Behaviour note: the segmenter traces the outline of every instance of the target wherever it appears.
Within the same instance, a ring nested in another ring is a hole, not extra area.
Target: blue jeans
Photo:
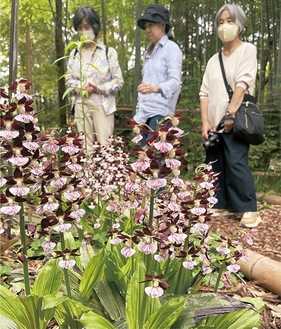
[[[154,131],[156,131],[159,127],[159,122],[165,117],[162,115],[156,115],[152,117],[147,119],[146,124]],[[143,139],[141,141],[141,145],[143,148],[146,144],[146,140],[152,137],[152,136],[153,135],[149,134],[142,133]]]

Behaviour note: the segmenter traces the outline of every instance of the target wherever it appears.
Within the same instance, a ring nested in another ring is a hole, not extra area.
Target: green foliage
[[[12,268],[7,266],[2,266],[1,264],[0,269],[0,275],[1,277],[6,275],[10,275],[12,271]]]
[[[157,311],[160,306],[160,302],[158,298],[152,299],[145,294],[144,287],[139,283],[144,276],[145,278],[146,268],[143,262],[137,262],[134,273],[128,285],[128,288],[126,294],[126,316],[128,323],[129,329],[139,328],[143,328],[145,323],[150,315],[156,311]]]
[[[44,297],[46,295],[53,294],[55,295],[59,290],[61,286],[62,282],[62,270],[58,265],[58,259],[54,259],[47,262],[47,263],[40,272],[35,281],[34,284],[33,288],[32,293],[40,297]]]
[[[219,295],[212,293],[204,293],[202,294],[190,295],[186,304],[185,305],[181,314],[171,329],[201,329],[205,328],[224,329],[235,329],[237,328],[250,329],[261,324],[260,312],[264,309],[264,303],[259,300],[251,298],[241,299],[240,301],[226,296]]]
[[[125,298],[120,294],[120,290],[118,290],[116,285],[115,285],[114,281],[108,281],[105,276],[104,278],[97,283],[95,287],[95,291],[97,295],[100,302],[106,311],[108,315],[111,320],[117,321],[120,319],[125,319]]]
[[[31,328],[28,316],[24,307],[20,300],[12,293],[6,288],[0,285],[0,297],[1,305],[0,314],[14,321],[20,329]]]
[[[95,285],[100,281],[104,274],[105,262],[106,253],[102,252],[99,252],[99,253],[92,257],[84,272],[80,282],[79,291],[80,291],[82,296],[87,299],[89,298]]]
[[[84,328],[95,329],[115,329],[116,327],[109,322],[109,321],[104,318],[93,312],[89,312],[83,314],[80,320],[80,322],[83,326]]]
[[[172,298],[161,305],[157,311],[151,314],[151,315],[146,322],[143,327],[145,329],[172,328],[171,327],[177,319],[182,311],[186,302],[187,302],[188,298],[189,297],[174,297],[176,298]]]

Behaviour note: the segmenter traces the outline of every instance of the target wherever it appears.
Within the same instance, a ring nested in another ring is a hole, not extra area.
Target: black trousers
[[[255,188],[254,185],[254,180],[250,169],[248,166],[248,157],[249,145],[242,142],[235,138],[232,133],[223,133],[221,136],[221,141],[217,148],[211,148],[207,151],[206,162],[207,163],[213,162],[212,167],[214,172],[219,173],[218,181],[220,189],[217,193],[218,203],[213,207],[220,209],[226,209],[231,212],[235,213],[240,212],[257,211]]]

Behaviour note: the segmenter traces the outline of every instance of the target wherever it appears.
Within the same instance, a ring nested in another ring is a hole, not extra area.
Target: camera
[[[220,133],[214,132],[209,131],[208,134],[208,138],[203,144],[204,147],[207,152],[210,148],[218,147],[217,146],[219,145],[220,141]]]

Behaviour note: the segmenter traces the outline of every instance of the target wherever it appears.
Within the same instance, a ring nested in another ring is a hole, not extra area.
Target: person
[[[138,26],[145,31],[146,36],[150,43],[144,54],[143,74],[141,84],[137,86],[138,97],[134,119],[138,124],[145,123],[154,131],[156,130],[160,121],[169,114],[174,115],[180,93],[181,81],[182,53],[178,45],[170,38],[171,26],[169,16],[169,11],[159,4],[149,4],[146,8],[143,16],[140,17],[137,22]],[[143,134],[142,146],[145,146],[146,140],[150,134]]]
[[[243,10],[238,6],[234,4],[226,4],[219,9],[215,18],[215,27],[219,37],[223,43],[222,53],[222,57],[228,83],[234,92],[230,102],[224,82],[220,66],[218,53],[212,56],[209,60],[205,70],[199,95],[200,97],[200,103],[202,134],[203,138],[207,141],[209,131],[214,132],[221,120],[226,115],[227,120],[224,123],[219,145],[211,147],[207,150],[206,159],[206,163],[212,163],[213,170],[219,174],[218,181],[220,189],[217,194],[218,202],[215,207],[221,210],[225,210],[236,215],[242,214],[241,224],[249,228],[257,227],[261,220],[257,208],[253,176],[248,166],[248,157],[249,145],[241,142],[233,136],[232,130],[236,113],[242,102],[245,94],[253,94],[257,69],[257,56],[256,47],[249,43],[242,41],[241,35],[246,23],[246,16]]]
[[[116,100],[113,94],[120,90],[124,83],[116,49],[110,47],[108,48],[98,39],[100,30],[100,18],[96,11],[91,7],[87,5],[83,5],[76,11],[73,19],[74,27],[80,37],[86,36],[87,40],[85,41],[81,50],[77,49],[73,49],[70,54],[67,66],[66,86],[75,88],[76,93],[75,98],[75,119],[78,131],[85,133],[86,150],[89,155],[93,150],[93,141],[96,140],[103,145],[107,143],[108,137],[112,135],[114,130],[114,113],[116,110]],[[80,66],[80,59],[82,65]]]

